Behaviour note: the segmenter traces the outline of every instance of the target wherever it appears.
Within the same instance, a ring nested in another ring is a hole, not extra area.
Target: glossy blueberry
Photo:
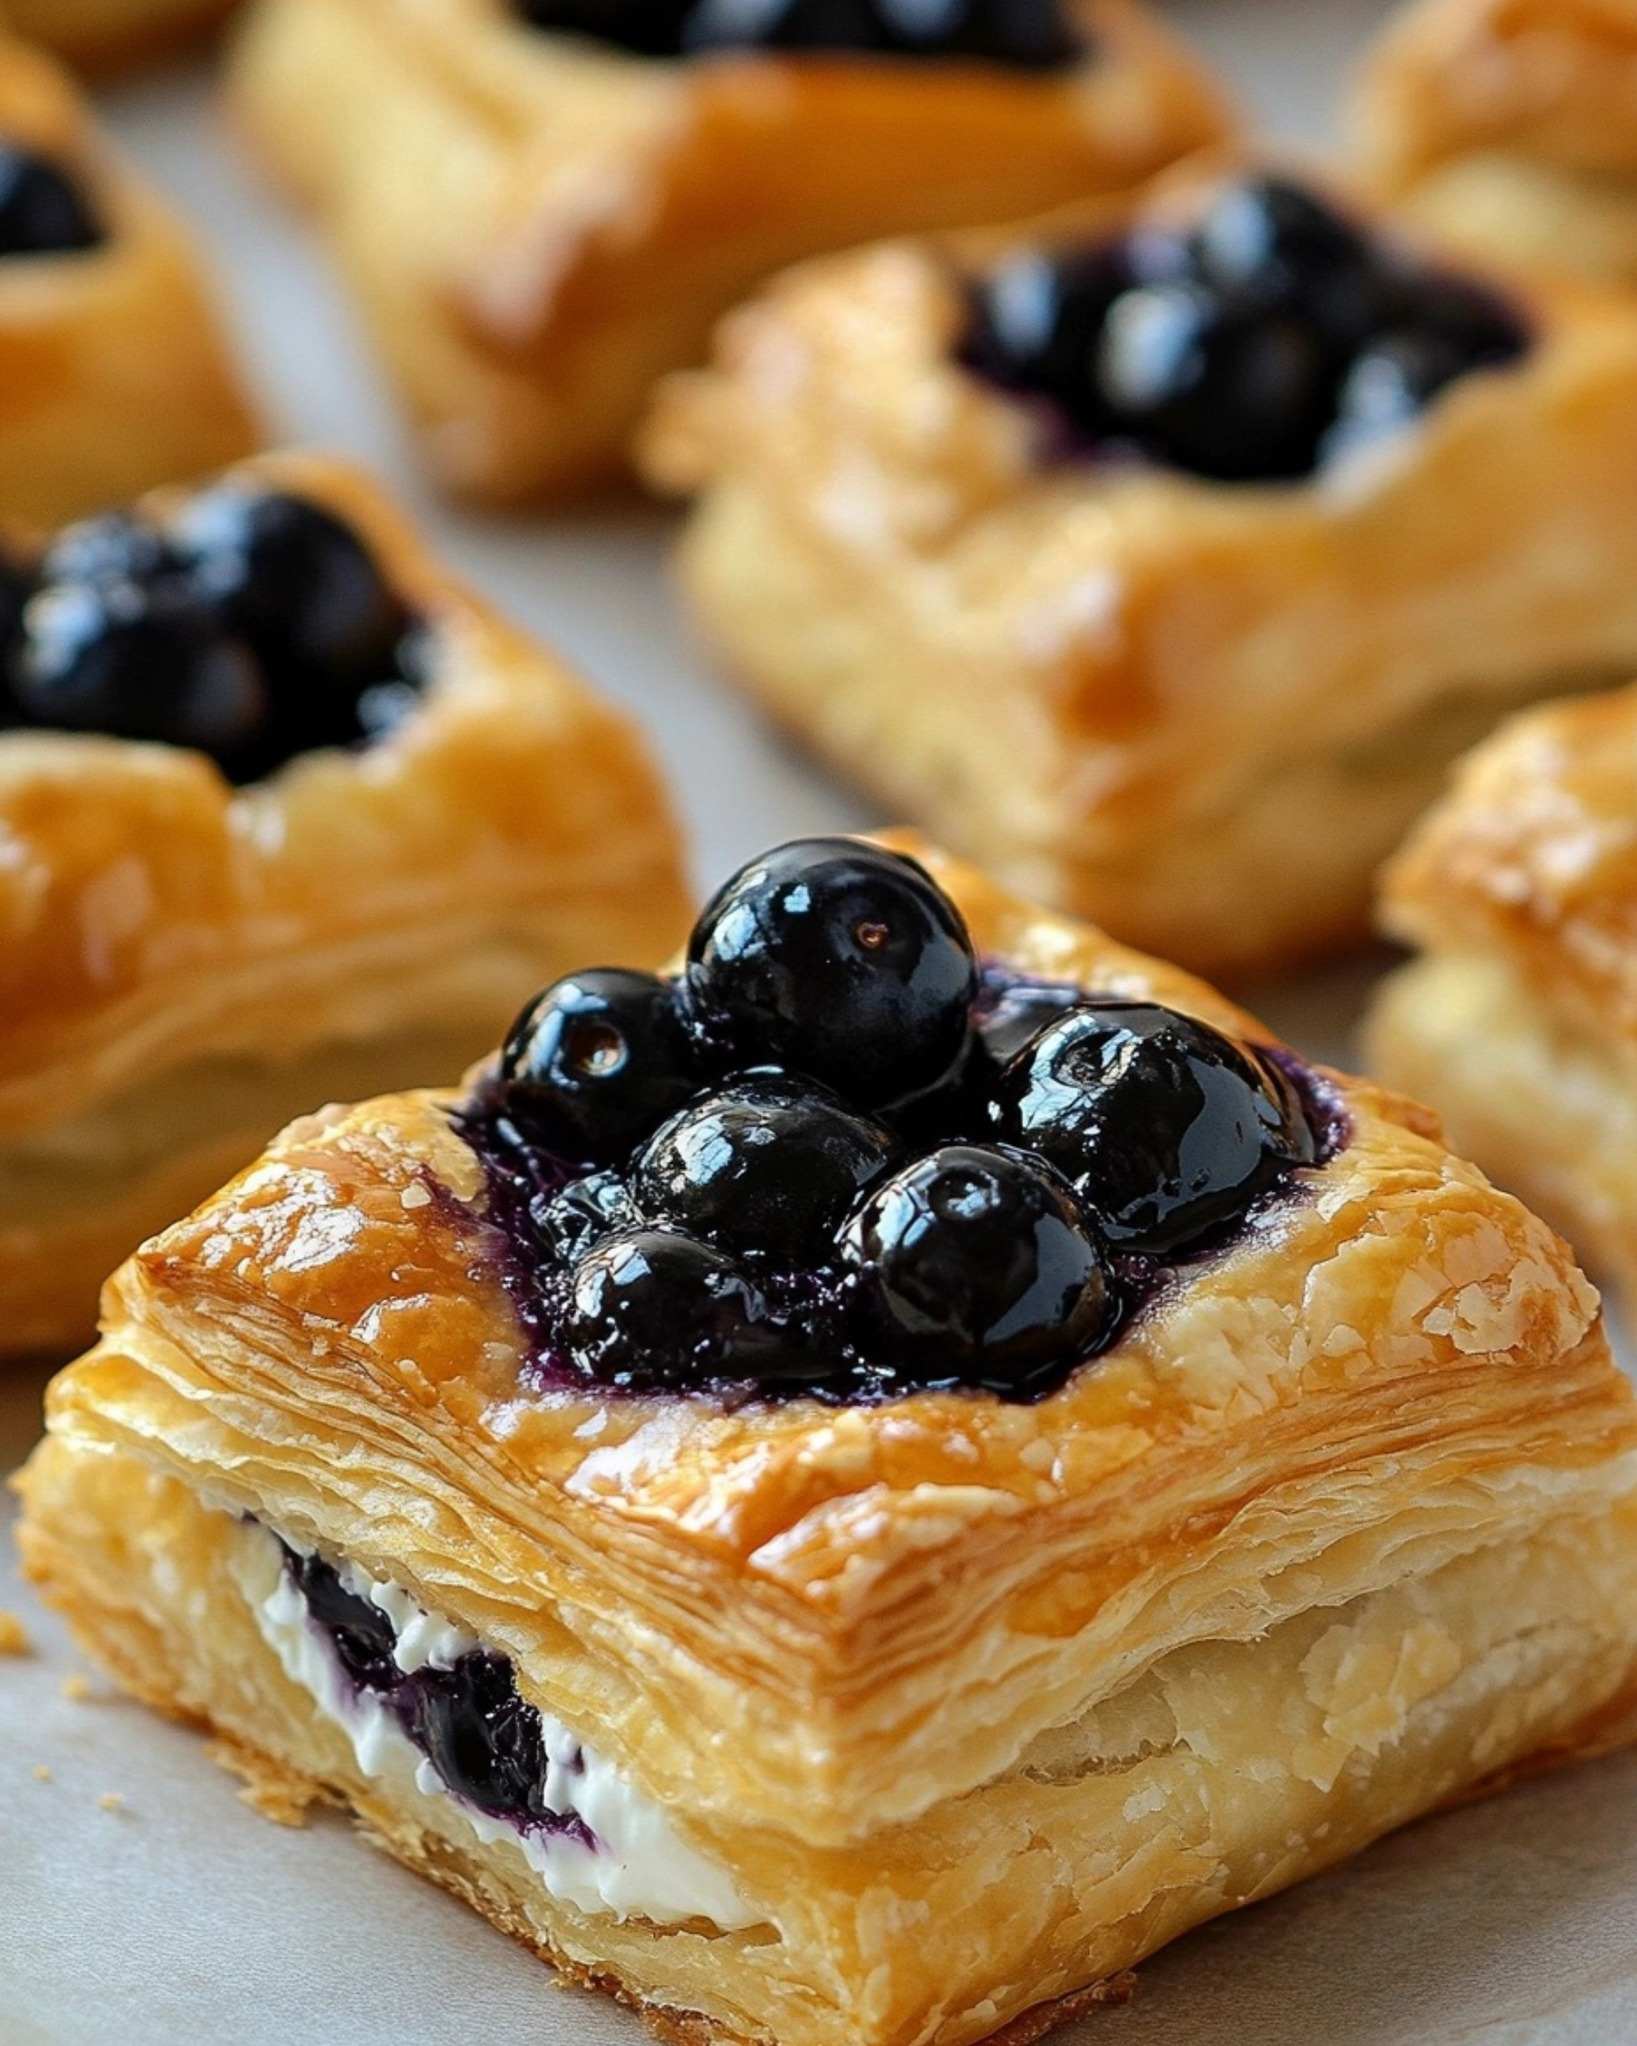
[[[1304,320],[1234,306],[1201,286],[1186,283],[1143,287],[1125,294],[1112,305],[1100,342],[1096,368],[1102,396],[1129,432],[1160,460],[1223,481],[1292,478],[1310,471],[1333,405],[1332,363],[1324,340]]]
[[[691,53],[750,47],[771,49],[861,51],[887,56],[964,59],[1028,69],[1054,67],[1072,62],[1085,53],[1085,44],[1071,30],[1060,0],[699,0],[684,28],[683,45]]]
[[[518,13],[525,22],[539,30],[588,38],[648,57],[673,57],[681,52],[684,25],[697,0],[519,0]]]
[[[56,535],[46,549],[39,564],[39,580],[46,585],[78,583],[98,585],[119,580],[144,586],[179,572],[180,564],[164,533],[152,522],[131,511],[113,511],[69,525]]]
[[[312,1618],[326,1630],[330,1644],[348,1678],[359,1688],[390,1692],[402,1679],[394,1654],[396,1635],[389,1617],[371,1602],[345,1588],[336,1570],[315,1554],[302,1555],[285,1546],[285,1564],[305,1598]]]
[[[1288,1166],[1313,1162],[1317,1142],[1285,1075],[1254,1051],[1193,1018],[1155,1004],[1107,1000],[1072,1009],[1019,1052],[1004,1070],[991,1100],[991,1122],[999,1139],[1028,1148],[1053,1165],[1096,1213],[1107,1240],[1115,1246],[1165,1257],[1206,1238],[1242,1216],[1249,1203]]]
[[[740,1265],[723,1252],[673,1229],[643,1228],[618,1231],[592,1248],[577,1267],[559,1335],[570,1365],[592,1382],[628,1390],[687,1390],[702,1384],[749,1379],[776,1365],[777,1337],[765,1299]]]
[[[1070,984],[1009,978],[983,989],[974,1013],[975,1032],[996,1073],[1046,1028],[1071,1009],[1086,1001],[1085,991]]]
[[[973,287],[973,317],[960,351],[965,365],[1005,387],[1051,396],[1080,433],[1091,438],[1118,431],[1119,424],[1098,383],[1094,368],[1110,306],[1138,281],[1129,250],[1117,243],[1061,256],[1029,251],[1001,264]]]
[[[869,1345],[881,1345],[889,1359],[911,1371],[916,1385],[956,1384],[984,1387],[1016,1396],[1092,1349],[1110,1319],[1110,1284],[1102,1253],[1071,1191],[1049,1167],[1015,1149],[989,1145],[949,1145],[913,1162],[872,1190],[849,1223],[841,1246],[853,1280],[853,1300]]]
[[[499,1655],[471,1653],[462,1656],[451,1671],[427,1671],[428,1680],[405,1685],[399,1706],[408,1734],[421,1747],[455,1796],[491,1816],[522,1824],[546,1816],[543,1798],[547,1761],[540,1715],[518,1695],[511,1664]]]
[[[1395,277],[1362,230],[1310,191],[1287,179],[1266,176],[1230,185],[1215,196],[1193,236],[1192,251],[1199,281],[1225,300],[1306,317],[1340,349],[1353,346],[1379,323],[1392,299]]]
[[[117,580],[102,584],[67,583],[48,586],[31,597],[23,612],[23,634],[13,661],[13,691],[24,718],[40,726],[165,743],[209,752],[231,774],[257,772],[269,712],[260,669],[244,644],[220,633],[215,620],[183,589],[163,584],[146,587]]]
[[[833,1237],[861,1190],[885,1170],[893,1155],[893,1139],[885,1129],[847,1110],[834,1095],[814,1083],[775,1074],[751,1074],[691,1103],[660,1128],[636,1158],[632,1184],[643,1214],[731,1249],[761,1252],[784,1264],[819,1263],[828,1255]]]
[[[0,550],[0,720],[13,714],[10,698],[9,665],[21,634],[24,609],[35,588],[35,576],[27,564],[19,557],[6,550]]]
[[[408,611],[386,581],[370,552],[347,525],[308,499],[226,483],[191,498],[175,519],[170,539],[201,591],[253,642],[265,660],[292,668],[310,686],[335,684],[356,689],[396,676],[399,647],[411,623]]]
[[[844,839],[795,840],[747,865],[720,890],[694,927],[686,973],[691,1026],[722,1065],[775,1065],[828,1083],[857,1107],[878,1107],[924,1087],[953,1067],[964,1048],[977,975],[971,945],[959,913],[921,866],[903,855]]]
[[[0,145],[0,257],[80,252],[97,248],[106,239],[105,230],[87,196],[59,167],[38,155],[11,145]]]
[[[531,1203],[531,1213],[546,1256],[559,1265],[573,1265],[598,1242],[618,1228],[636,1226],[641,1218],[626,1182],[618,1173],[606,1170],[579,1178]]]
[[[657,977],[626,969],[595,969],[565,977],[544,990],[518,1018],[503,1049],[500,1068],[509,1110],[549,1151],[566,1160],[586,1164],[616,1163],[699,1088],[690,1046],[680,1023],[674,985]]]

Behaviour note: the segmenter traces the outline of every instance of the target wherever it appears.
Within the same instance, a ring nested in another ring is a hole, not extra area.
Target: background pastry
[[[248,453],[259,440],[188,237],[167,209],[109,154],[68,82],[46,58],[0,35],[0,518],[50,524],[80,515],[156,485],[189,477]]]
[[[6,558],[5,729],[0,744],[0,1301],[5,1351],[67,1346],[88,1331],[100,1282],[125,1251],[236,1168],[292,1113],[377,1083],[405,1084],[453,1070],[485,1048],[528,987],[571,957],[654,958],[675,930],[683,895],[669,810],[653,769],[626,723],[448,577],[368,485],[326,460],[282,456],[244,465],[211,487],[66,530],[39,554],[17,545]]]
[[[1441,1148],[1409,1103],[1302,1065],[1208,988],[932,858],[932,875],[874,848],[834,839],[780,848],[729,882],[696,925],[683,980],[574,975],[529,1008],[494,1072],[464,1096],[402,1095],[297,1123],[253,1169],[137,1255],[110,1286],[103,1342],[53,1386],[50,1437],[23,1477],[27,1562],[87,1645],[138,1695],[223,1733],[268,1795],[339,1797],[395,1852],[567,1970],[642,2007],[664,2034],[807,2046],[942,2046],[1038,2036],[1189,1924],[1274,1891],[1444,1801],[1637,1731],[1637,1400],[1610,1360],[1591,1290],[1551,1231]]]
[[[262,158],[315,211],[420,428],[429,463],[449,485],[485,498],[514,499],[596,484],[625,471],[628,435],[654,376],[699,357],[715,316],[783,261],[900,229],[1009,218],[1135,180],[1224,131],[1223,105],[1196,65],[1129,0],[968,0],[928,18],[903,0],[794,0],[755,11],[707,0],[588,7],[562,0],[267,0],[249,24],[236,66],[235,105]]]
[[[1585,1253],[1628,1283],[1637,1280],[1637,692],[1630,689],[1542,709],[1510,724],[1465,762],[1449,795],[1427,818],[1385,875],[1382,904],[1383,927],[1423,955],[1387,982],[1368,1028],[1372,1068],[1439,1107],[1453,1142],[1548,1213]]]
[[[1382,189],[1455,242],[1509,260],[1536,260],[1609,281],[1637,284],[1637,7],[1632,0],[1418,0],[1390,28],[1366,70],[1355,115],[1365,164]]]
[[[56,51],[77,65],[101,71],[162,53],[195,37],[226,17],[235,0],[5,0],[4,17],[15,31]]]
[[[726,666],[777,719],[880,798],[1024,886],[1133,940],[1220,972],[1265,967],[1356,939],[1367,926],[1371,878],[1461,749],[1519,703],[1617,675],[1637,653],[1637,303],[1466,266],[1288,173],[1236,164],[1180,168],[1137,204],[1114,202],[981,243],[902,242],[803,267],[723,325],[715,370],[667,385],[646,440],[650,476],[699,497],[680,555],[682,586]]]

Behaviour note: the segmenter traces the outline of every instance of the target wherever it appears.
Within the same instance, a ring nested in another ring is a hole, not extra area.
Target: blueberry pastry
[[[630,432],[655,376],[700,358],[715,317],[783,262],[891,232],[1010,219],[1135,181],[1224,132],[1224,107],[1197,65],[1128,0],[633,0],[263,0],[235,66],[238,114],[262,156],[317,216],[419,427],[430,466],[452,488],[490,500],[515,500],[585,489],[625,472]]]
[[[725,325],[715,370],[670,382],[646,437],[652,478],[700,497],[681,555],[684,587],[728,665],[778,719],[895,810],[973,852],[1006,879],[1192,966],[1233,973],[1320,953],[1367,929],[1371,874],[1437,790],[1446,764],[1517,704],[1630,672],[1637,646],[1637,305],[1474,270],[1288,171],[1241,167],[1179,170],[1148,196],[980,244],[895,243],[798,269]]]
[[[55,51],[78,66],[101,73],[140,60],[165,54],[198,36],[226,17],[235,0],[5,0],[4,15],[12,30]]]
[[[1369,172],[1381,188],[1455,241],[1502,258],[1529,257],[1601,280],[1637,285],[1637,7],[1632,0],[1419,0],[1391,25],[1365,72],[1356,112],[1359,145]]]
[[[1428,816],[1385,874],[1383,926],[1421,955],[1385,983],[1367,1033],[1374,1068],[1439,1108],[1457,1146],[1541,1208],[1599,1268],[1637,1282],[1637,692],[1630,688],[1534,711],[1510,724],[1463,763],[1451,792]]]
[[[684,900],[669,812],[654,772],[627,726],[549,657],[456,587],[369,487],[326,461],[281,457],[243,466],[211,485],[69,527],[43,545],[0,549],[0,1354],[71,1346],[92,1327],[98,1285],[122,1255],[245,1163],[287,1118],[325,1100],[436,1079],[477,1057],[532,985],[593,949],[652,962],[674,938]]]
[[[641,2008],[664,2038],[774,2046],[1016,2046],[1121,1990],[1122,1971],[1192,1925],[1342,1859],[1420,1812],[1637,1733],[1637,1398],[1612,1364],[1592,1291],[1552,1232],[1435,1141],[1424,1113],[1368,1084],[1309,1068],[1201,982],[1016,899],[938,856],[833,838],[787,845],[746,866],[708,904],[675,973],[590,969],[553,982],[459,1092],[402,1094],[298,1121],[240,1179],[134,1256],[108,1288],[102,1341],[49,1394],[50,1434],[24,1476],[26,1562],[93,1652],[140,1698],[214,1730],[278,1808],[333,1798],[391,1850],[564,1970]]]
[[[194,476],[250,452],[258,438],[190,242],[167,208],[112,157],[68,83],[49,61],[0,34],[0,518],[49,526],[162,484]]]

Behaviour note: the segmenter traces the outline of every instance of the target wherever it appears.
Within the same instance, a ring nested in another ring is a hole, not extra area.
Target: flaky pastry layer
[[[1375,184],[1454,241],[1503,260],[1530,259],[1612,282],[1637,283],[1637,7],[1632,0],[1420,0],[1391,25],[1365,71],[1355,113],[1362,158]]]
[[[280,455],[233,473],[326,504],[356,530],[431,634],[427,695],[391,735],[359,753],[309,753],[264,783],[237,789],[201,754],[92,737],[12,732],[0,744],[0,1298],[8,1306],[3,1348],[68,1345],[88,1330],[100,1281],[134,1242],[218,1185],[290,1114],[329,1097],[446,1075],[489,1047],[535,988],[586,959],[653,964],[685,928],[687,899],[668,799],[635,730],[551,657],[452,580],[369,484],[323,458]],[[321,1085],[340,1058],[342,1090]]]
[[[100,138],[77,95],[48,59],[0,33],[0,140],[41,151],[81,183],[107,229],[107,240],[91,251],[0,260],[0,518],[52,526],[163,484],[191,477],[246,454],[261,441],[190,239],[166,206],[131,174]]]
[[[655,62],[525,26],[501,0],[268,0],[248,26],[234,71],[235,106],[260,156],[313,208],[421,430],[433,470],[460,491],[505,501],[582,488],[625,472],[627,438],[654,377],[700,357],[713,320],[758,280],[794,258],[890,232],[1019,217],[1085,193],[1129,184],[1225,131],[1223,104],[1191,59],[1129,0],[1070,0],[1099,53],[1064,73],[1028,76],[996,66],[887,62],[852,56],[750,54],[688,63]]]

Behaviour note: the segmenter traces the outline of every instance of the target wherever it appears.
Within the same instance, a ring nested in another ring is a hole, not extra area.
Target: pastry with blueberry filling
[[[1382,927],[1419,955],[1385,983],[1368,1027],[1372,1068],[1437,1106],[1456,1144],[1563,1228],[1596,1271],[1637,1283],[1637,692],[1628,688],[1535,711],[1514,721],[1463,762],[1448,796],[1430,813],[1386,872],[1382,893]]]
[[[433,1080],[478,1057],[532,986],[597,946],[636,962],[662,957],[685,901],[670,813],[653,767],[628,726],[554,660],[457,586],[363,479],[319,458],[277,457],[242,465],[201,488],[162,494],[35,541],[0,541],[0,1298],[0,1353],[71,1348],[91,1332],[99,1283],[131,1248],[246,1162],[290,1116],[325,1100]]]
[[[1632,0],[1418,0],[1391,23],[1365,69],[1354,114],[1362,163],[1381,190],[1458,243],[1503,259],[1527,257],[1601,281],[1637,285],[1637,7]]]
[[[237,112],[260,155],[312,212],[362,304],[437,476],[457,491],[495,501],[561,495],[628,474],[628,438],[655,377],[700,358],[716,316],[786,261],[892,232],[1020,218],[1088,192],[1126,187],[1226,131],[1224,106],[1196,63],[1129,0],[621,0],[266,0],[250,23],[235,66]]]
[[[1184,168],[1147,193],[993,239],[898,242],[799,268],[724,324],[714,369],[670,381],[646,435],[651,477],[697,498],[679,564],[686,594],[729,669],[786,727],[885,802],[1018,885],[1201,970],[1244,973],[1356,941],[1368,927],[1369,882],[1461,750],[1521,703],[1624,675],[1637,657],[1637,304],[1470,266],[1304,175],[1260,163]]]
[[[0,33],[0,519],[47,525],[74,518],[158,485],[194,476],[249,453],[259,438],[190,240],[164,204],[133,177],[103,143],[73,89],[49,61]]]
[[[109,1286],[102,1339],[49,1393],[50,1434],[23,1477],[27,1565],[94,1654],[142,1699],[213,1729],[279,1803],[335,1799],[391,1850],[560,1968],[639,2007],[662,2036],[776,2046],[960,2046],[1030,2039],[1122,1989],[1123,1971],[1190,1926],[1336,1862],[1421,1812],[1637,1732],[1637,1397],[1612,1363],[1592,1290],[1552,1231],[1441,1146],[1424,1111],[1367,1083],[1311,1068],[1202,982],[1018,899],[919,844],[826,839],[778,847],[725,883],[670,974],[591,968],[548,985],[464,1087],[330,1109],[294,1124],[248,1172],[133,1257]]]
[[[5,18],[15,32],[54,51],[77,66],[101,75],[137,62],[163,56],[200,37],[228,15],[236,0],[5,0]]]

